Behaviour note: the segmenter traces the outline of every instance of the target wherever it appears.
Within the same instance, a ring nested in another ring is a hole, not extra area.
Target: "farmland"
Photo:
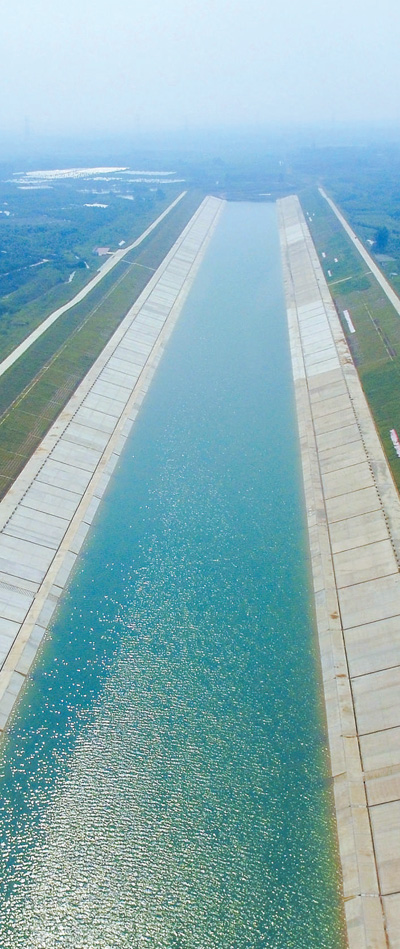
[[[199,204],[202,196],[199,192],[191,191],[179,203],[141,245],[130,251],[87,297],[60,317],[0,379],[0,494],[4,494],[15,478],[129,309],[137,298]],[[63,295],[53,289],[47,296],[45,309],[43,300],[33,300],[23,309],[24,321],[9,330],[5,321],[3,335],[7,342],[4,353],[11,349],[10,340],[19,341],[36,325],[39,309],[43,317],[63,301]],[[168,193],[168,201],[161,197],[148,207],[146,215],[140,214],[138,220],[132,220],[127,242],[135,238],[176,195],[172,185]],[[97,231],[96,238],[108,236],[108,243],[112,245],[111,236]]]
[[[389,435],[391,428],[400,429],[400,318],[349,239],[333,213],[316,188],[307,188],[300,193],[303,209],[335,304],[382,442],[397,485],[400,490],[400,473],[399,460],[395,454]],[[350,333],[342,313],[345,309],[349,311],[356,333]]]

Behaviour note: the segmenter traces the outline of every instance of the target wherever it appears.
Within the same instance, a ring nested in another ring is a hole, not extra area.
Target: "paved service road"
[[[358,251],[365,261],[387,296],[399,315],[400,315],[400,300],[398,296],[362,243],[350,226],[333,201],[329,197],[321,186],[318,190],[322,196],[327,202],[335,214]]]
[[[400,923],[400,501],[308,229],[297,196],[280,200],[279,205],[285,286],[309,534],[317,626],[328,729],[333,794],[335,803],[349,949],[399,949]]]
[[[201,262],[223,206],[219,199],[209,196],[200,205],[73,395],[0,504],[0,732],[5,726],[9,715],[66,581],[141,404]]]
[[[59,317],[86,297],[92,290],[116,265],[125,255],[142,243],[145,239],[158,225],[187,193],[183,191],[145,231],[130,245],[113,253],[97,274],[69,302],[54,311],[20,344],[0,363],[0,376],[4,374],[33,344]]]

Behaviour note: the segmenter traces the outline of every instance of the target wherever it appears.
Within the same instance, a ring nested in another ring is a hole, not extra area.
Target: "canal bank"
[[[330,782],[327,775],[326,740],[316,656],[300,466],[275,207],[269,204],[226,204],[201,267],[108,486],[79,559],[0,748],[1,788],[6,805],[0,813],[0,943],[4,949],[74,949],[78,946],[156,949],[336,949],[343,944]]]
[[[146,287],[0,505],[0,731],[4,730],[101,499],[170,335],[189,291],[217,222],[223,203],[216,198],[206,198]]]
[[[297,197],[279,201],[280,226],[286,300],[301,447],[318,632],[321,656],[349,946],[353,949],[397,949],[400,945],[400,654],[400,502]]]

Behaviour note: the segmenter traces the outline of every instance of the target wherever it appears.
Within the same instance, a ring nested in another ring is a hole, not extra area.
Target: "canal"
[[[325,728],[310,585],[310,572],[275,207],[264,204],[228,204],[224,212],[104,500],[50,632],[1,748],[0,884],[1,888],[0,945],[5,949],[339,949],[343,933]]]

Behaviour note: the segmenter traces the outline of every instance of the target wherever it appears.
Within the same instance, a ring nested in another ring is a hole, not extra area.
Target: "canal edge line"
[[[225,202],[213,197],[206,197],[101,353],[0,504],[0,732],[4,731],[92,521],[189,292],[205,254]]]
[[[400,922],[400,501],[297,196],[278,201],[284,282],[303,473],[317,625],[328,732],[349,949],[396,949]]]
[[[149,235],[173,209],[188,192],[183,191],[142,233],[136,240],[124,248],[113,252],[105,263],[99,268],[97,272],[79,292],[70,300],[50,313],[45,319],[0,362],[0,377],[4,374],[60,317],[83,301],[92,291],[130,251],[140,245]]]

